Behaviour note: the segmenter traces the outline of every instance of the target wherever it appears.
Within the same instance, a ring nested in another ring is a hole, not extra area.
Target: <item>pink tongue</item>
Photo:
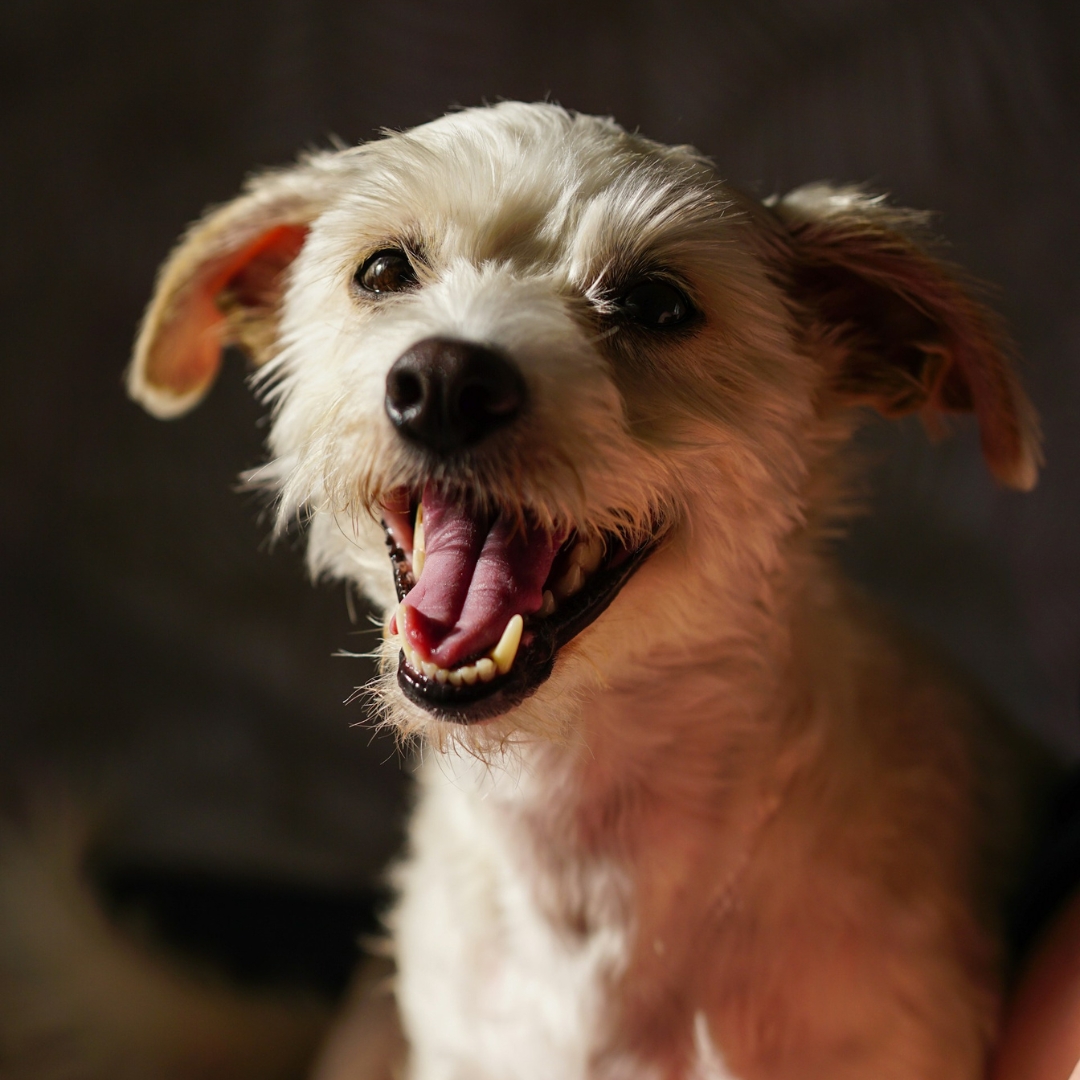
[[[422,502],[426,554],[420,578],[403,602],[408,610],[404,632],[420,656],[448,669],[496,645],[513,614],[531,615],[542,606],[542,589],[562,539],[538,529],[516,527],[504,514],[489,524],[429,485],[424,490]]]

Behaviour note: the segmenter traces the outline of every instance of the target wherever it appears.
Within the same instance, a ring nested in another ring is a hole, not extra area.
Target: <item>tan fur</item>
[[[991,317],[923,241],[919,217],[855,190],[814,186],[763,206],[721,183],[712,165],[688,148],[669,148],[552,106],[507,104],[463,113],[254,182],[246,195],[193,230],[163,272],[130,372],[132,392],[161,415],[179,412],[206,387],[185,381],[184,320],[223,306],[257,338],[273,420],[270,463],[254,477],[277,492],[282,519],[307,519],[312,570],[357,582],[387,618],[396,605],[378,517],[379,500],[434,479],[477,501],[551,526],[640,537],[659,526],[666,538],[597,621],[561,650],[551,679],[517,707],[475,728],[444,724],[402,696],[394,680],[398,643],[386,642],[377,700],[384,721],[419,739],[426,766],[392,926],[412,1080],[572,1078],[662,1080],[977,1080],[996,1032],[1002,982],[1001,910],[1033,813],[1039,759],[974,696],[838,578],[826,546],[852,508],[842,448],[871,405],[887,416],[917,409],[931,425],[947,412],[974,411],[989,465],[1002,483],[1030,488],[1040,460],[1037,425]],[[404,349],[433,334],[496,346],[519,366],[532,397],[524,417],[452,465],[421,454],[390,427],[383,409],[386,371]],[[607,322],[619,284],[662,269],[683,284],[703,318],[693,333],[641,336]],[[417,253],[418,290],[373,304],[348,285],[364,256],[389,245]],[[258,270],[255,302],[239,287],[260,238],[285,223],[308,231],[293,266]]]

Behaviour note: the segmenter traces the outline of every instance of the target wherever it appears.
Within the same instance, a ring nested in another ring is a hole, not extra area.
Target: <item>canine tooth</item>
[[[425,676],[430,679],[434,678],[438,669],[438,666],[432,662],[421,662],[421,668]]]
[[[452,686],[461,686],[463,682],[462,672],[461,669],[453,669],[448,672],[448,680]]]
[[[523,627],[523,617],[519,614],[514,614],[508,622],[499,642],[491,652],[490,657],[494,662],[500,674],[505,674],[511,669],[520,644]]]
[[[421,504],[417,509],[414,527],[412,562],[413,575],[417,580],[421,576],[426,555],[425,536],[423,521],[423,508]]]
[[[594,572],[599,566],[603,558],[605,545],[602,537],[594,536],[587,541],[579,542],[572,551],[570,557],[571,562],[581,567],[586,574]]]
[[[556,610],[557,606],[553,593],[549,590],[543,591],[542,603],[538,613],[540,617],[546,617],[552,614]]]
[[[404,642],[406,639],[405,628],[406,624],[405,617],[405,605],[403,600],[398,605],[392,618],[395,628],[396,633]]]
[[[468,665],[455,669],[463,682],[468,685],[472,685],[476,683],[479,674],[476,665]]]
[[[475,665],[478,675],[481,681],[486,682],[490,681],[494,678],[498,671],[495,661],[488,657],[482,657]]]

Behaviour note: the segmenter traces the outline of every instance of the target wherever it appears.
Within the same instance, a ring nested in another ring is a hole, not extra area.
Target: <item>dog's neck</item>
[[[784,867],[785,838],[802,830],[799,781],[827,749],[828,732],[807,720],[812,699],[823,687],[812,654],[833,647],[818,640],[847,605],[823,563],[811,575],[798,568],[806,588],[787,588],[787,580],[769,584],[767,601],[749,590],[713,631],[681,657],[658,658],[655,668],[622,675],[575,706],[566,741],[520,741],[484,758],[460,751],[431,755],[422,822],[438,819],[438,859],[448,850],[484,866],[484,879],[527,925],[544,927],[539,938],[572,956],[598,955],[595,977],[610,988],[609,1006],[621,1015],[619,1040],[606,1050],[669,1063],[671,1075],[685,1075],[695,1008],[724,988],[698,984],[703,970],[716,982],[717,969],[700,963],[701,939],[694,928],[710,927],[710,949],[739,940],[746,927],[739,914],[760,908],[763,867]]]

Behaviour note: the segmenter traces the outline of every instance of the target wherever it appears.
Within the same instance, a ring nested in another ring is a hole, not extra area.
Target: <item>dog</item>
[[[252,478],[275,496],[279,524],[306,523],[311,573],[357,585],[380,613],[384,634],[373,714],[420,748],[419,794],[388,926],[410,1080],[957,1080],[984,1076],[999,1022],[1004,982],[1003,912],[1037,821],[1049,766],[967,685],[841,577],[829,549],[857,506],[857,469],[844,449],[869,414],[918,415],[936,432],[950,413],[974,413],[987,466],[1003,486],[1031,489],[1041,463],[1038,420],[1013,371],[1004,334],[961,275],[936,257],[924,217],[857,188],[816,184],[761,202],[724,183],[706,157],[552,105],[509,103],[466,111],[252,178],[241,196],[195,223],[162,269],[128,372],[129,393],[159,418],[181,416],[209,391],[225,344],[239,345],[259,367],[254,381],[272,409],[268,461]]]

